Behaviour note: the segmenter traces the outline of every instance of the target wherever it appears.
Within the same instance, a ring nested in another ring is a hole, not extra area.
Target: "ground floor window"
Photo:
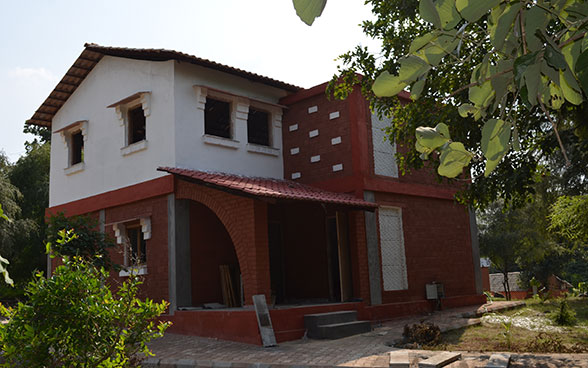
[[[390,207],[380,207],[378,215],[379,224],[382,272],[382,277],[385,291],[404,290],[408,289],[406,262],[402,221],[402,212],[400,208]]]

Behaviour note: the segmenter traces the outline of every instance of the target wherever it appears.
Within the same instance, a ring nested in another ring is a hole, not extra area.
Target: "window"
[[[127,232],[128,242],[127,246],[126,255],[127,262],[126,266],[141,265],[146,263],[146,241],[144,238],[140,225],[136,225],[127,227]]]
[[[71,134],[70,139],[70,151],[69,155],[70,159],[69,166],[73,166],[83,162],[84,150],[84,139],[81,129]]]
[[[230,103],[210,98],[207,97],[205,105],[205,134],[217,136],[225,138],[231,138],[231,112]]]
[[[248,143],[256,144],[266,146],[270,146],[269,121],[269,113],[250,107],[249,110],[247,121]]]
[[[382,269],[382,275],[385,291],[403,290],[408,289],[407,273],[403,231],[402,218],[402,212],[400,208],[382,206],[378,211],[379,228]]]
[[[146,119],[143,108],[141,105],[134,107],[129,109],[127,113],[128,139],[128,145],[145,140],[146,138]]]
[[[113,228],[115,235],[118,244],[122,246],[124,269],[119,272],[119,276],[124,277],[131,275],[129,274],[143,275],[147,274],[147,240],[151,238],[151,221],[149,217],[143,217],[143,218],[132,220],[122,223],[113,224]]]

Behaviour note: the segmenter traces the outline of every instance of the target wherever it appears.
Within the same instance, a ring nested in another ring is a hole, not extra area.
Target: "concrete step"
[[[320,325],[313,329],[308,329],[308,337],[319,339],[337,339],[362,333],[371,332],[371,323],[368,321],[353,321],[351,322],[347,322],[324,325]]]
[[[508,367],[510,363],[511,355],[509,354],[504,353],[500,354],[501,353],[491,354],[489,361],[485,367],[488,368],[508,368]]]
[[[313,314],[309,314],[304,316],[304,320],[305,326],[309,330],[321,325],[326,325],[333,324],[356,321],[357,319],[357,311],[340,311],[336,312],[332,312]]]

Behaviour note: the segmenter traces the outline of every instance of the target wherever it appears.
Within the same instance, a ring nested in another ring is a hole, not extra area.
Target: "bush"
[[[560,302],[558,310],[553,317],[555,323],[559,325],[566,326],[573,326],[576,322],[575,312],[570,308],[567,299],[567,295],[564,295]]]
[[[113,293],[107,283],[108,273],[104,268],[98,268],[86,260],[76,257],[63,257],[63,265],[58,267],[50,279],[45,279],[41,273],[37,273],[33,280],[28,284],[25,291],[28,301],[10,309],[0,305],[0,313],[9,319],[8,323],[0,326],[0,350],[4,351],[5,367],[137,367],[141,358],[138,354],[151,355],[146,343],[161,336],[170,323],[155,322],[156,318],[164,312],[167,306],[167,302],[155,303],[150,300],[142,301],[136,297],[141,281],[136,277],[130,277]]]

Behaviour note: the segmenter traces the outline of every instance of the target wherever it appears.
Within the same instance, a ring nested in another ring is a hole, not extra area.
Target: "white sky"
[[[372,17],[369,7],[363,4],[363,0],[329,0],[322,16],[310,28],[301,22],[295,13],[291,0],[140,0],[102,0],[94,1],[52,0],[20,1],[3,1],[0,10],[0,126],[0,148],[13,162],[24,153],[24,141],[32,138],[22,133],[24,121],[30,118],[81,52],[84,43],[91,42],[106,46],[172,49],[232,66],[304,87],[311,87],[329,80],[336,71],[336,57],[360,44],[377,49],[378,44],[366,38],[359,25],[364,20]]]

